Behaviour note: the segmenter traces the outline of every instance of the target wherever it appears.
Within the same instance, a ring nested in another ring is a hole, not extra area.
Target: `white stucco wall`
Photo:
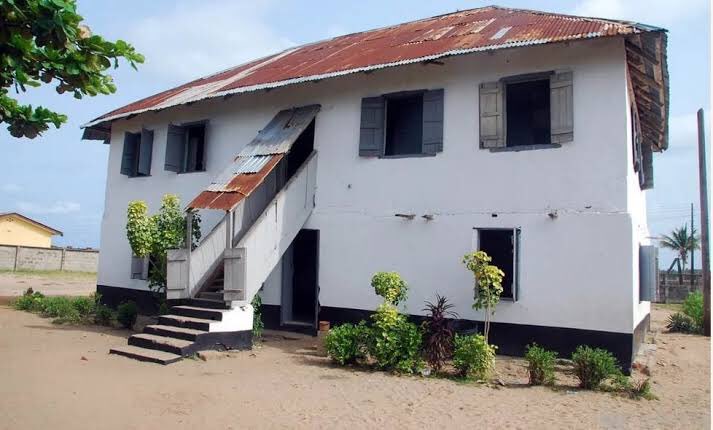
[[[411,286],[406,310],[416,314],[437,291],[455,303],[461,318],[479,319],[483,316],[472,310],[472,278],[459,261],[474,246],[473,227],[521,227],[520,300],[499,305],[495,321],[601,330],[630,333],[646,307],[638,304],[638,270],[634,271],[633,245],[644,221],[632,196],[628,112],[623,44],[619,38],[588,42],[524,48],[447,59],[444,65],[415,65],[235,97],[139,116],[113,124],[98,284],[145,289],[143,281],[129,280],[130,252],[124,231],[126,204],[133,199],[146,199],[152,211],[158,208],[163,193],[177,192],[185,203],[195,196],[280,109],[316,103],[323,105],[316,122],[315,146],[319,154],[316,207],[306,227],[320,230],[320,304],[324,306],[373,309],[379,302],[368,283],[377,270],[398,270]],[[518,152],[493,153],[478,148],[478,84],[506,76],[565,68],[574,71],[574,140],[561,148]],[[358,157],[360,98],[394,91],[445,88],[444,151],[433,158],[371,159]],[[207,172],[178,175],[163,170],[167,123],[209,119]],[[151,178],[128,178],[119,174],[124,130],[137,131],[142,125],[155,130]],[[262,295],[265,303],[279,304],[279,282],[269,282]],[[412,222],[395,217],[395,213],[417,213]],[[553,221],[546,214],[553,209],[560,215]],[[421,219],[422,214],[434,214],[433,222]]]

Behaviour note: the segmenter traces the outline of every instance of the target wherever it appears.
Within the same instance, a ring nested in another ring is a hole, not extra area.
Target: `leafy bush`
[[[590,389],[595,389],[599,388],[602,382],[607,379],[620,373],[616,358],[608,351],[603,349],[579,345],[572,355],[572,360],[574,365],[575,373],[579,380],[581,388]]]
[[[253,299],[251,303],[253,310],[253,330],[252,328],[253,342],[261,338],[264,327],[264,323],[262,319],[262,307],[261,296],[258,294],[256,294]]]
[[[691,318],[699,329],[701,332],[704,325],[703,295],[700,291],[696,291],[688,294],[688,295],[684,301],[682,306],[684,314]]]
[[[14,305],[15,309],[20,310],[32,312],[36,313],[41,311],[43,307],[43,300],[45,297],[42,293],[33,291],[30,287],[22,296],[15,300]]]
[[[98,303],[95,307],[94,323],[105,326],[111,326],[113,321],[115,317],[113,310],[107,306]]]
[[[376,294],[384,298],[386,302],[395,306],[402,302],[406,299],[408,287],[406,283],[397,272],[378,272],[372,277],[371,284],[374,289]]]
[[[369,349],[371,355],[376,361],[378,368],[406,373],[411,373],[421,366],[420,352],[422,341],[422,334],[420,328],[416,325],[407,321],[405,315],[399,314],[395,306],[385,303],[380,306],[372,317],[374,322],[371,330],[372,336]]]
[[[424,354],[429,364],[436,372],[440,370],[447,359],[452,356],[453,350],[453,341],[454,335],[452,318],[458,318],[457,314],[451,310],[454,306],[444,297],[436,295],[436,303],[426,302],[426,307],[422,310],[429,312],[422,326],[424,333]]]
[[[343,324],[330,330],[324,340],[327,353],[330,358],[341,365],[352,364],[364,359],[367,357],[370,335],[370,329],[363,320],[358,325],[348,324]]]
[[[466,377],[473,378],[477,380],[485,380],[489,375],[494,365],[496,347],[487,343],[484,336],[478,334],[465,336],[456,335],[454,342],[453,364],[459,372],[461,376]]]
[[[121,304],[117,307],[117,321],[125,328],[131,329],[134,325],[137,319],[138,313],[138,309],[136,304],[132,301],[128,301]]]
[[[94,297],[77,297],[71,300],[72,304],[82,318],[86,318],[93,314],[95,310],[96,305],[96,301]]]
[[[618,392],[624,394],[629,397],[637,400],[641,399],[654,400],[658,398],[651,392],[651,385],[649,379],[642,380],[634,383],[631,378],[618,371],[611,379],[611,385],[601,387],[605,390]]]
[[[699,333],[699,328],[693,319],[687,315],[679,312],[669,315],[669,318],[667,324],[667,328],[670,332],[691,333]]]
[[[535,344],[527,346],[525,357],[528,363],[529,385],[550,385],[554,384],[555,376],[555,365],[557,354],[555,351],[549,351]]]
[[[74,305],[73,300],[67,297],[55,296],[43,298],[43,304],[41,312],[42,316],[55,318],[55,322],[60,323],[77,323],[81,322],[81,315]]]

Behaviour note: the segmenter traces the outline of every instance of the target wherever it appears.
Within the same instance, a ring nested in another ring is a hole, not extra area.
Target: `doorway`
[[[319,294],[318,278],[319,256],[319,230],[302,229],[297,235],[293,242],[283,256],[282,269],[283,274],[282,285],[281,310],[281,325],[289,327],[316,329],[319,310],[318,298]]]

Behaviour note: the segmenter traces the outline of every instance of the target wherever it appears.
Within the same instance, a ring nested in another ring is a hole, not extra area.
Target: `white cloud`
[[[670,27],[673,23],[698,16],[706,11],[707,0],[689,0],[684,3],[667,0],[582,0],[570,13],[576,15],[614,19],[629,20],[666,28]]]
[[[21,188],[18,184],[12,183],[1,184],[0,188],[3,192],[10,193],[16,193],[22,190],[22,186]]]
[[[239,2],[224,0],[210,0],[177,5],[171,10],[162,10],[160,16],[149,17],[141,19],[130,30],[128,38],[147,59],[142,68],[158,76],[174,81],[182,81],[207,75],[283,50],[295,44],[277,33],[270,26],[269,18],[272,0],[254,0],[250,2]]]
[[[75,212],[79,212],[81,208],[79,203],[70,201],[57,201],[50,205],[45,205],[22,201],[16,203],[16,206],[20,212],[34,213],[39,214],[66,214]]]

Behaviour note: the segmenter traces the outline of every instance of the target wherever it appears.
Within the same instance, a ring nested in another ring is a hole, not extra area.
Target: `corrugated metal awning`
[[[315,118],[320,108],[319,104],[280,111],[236,157],[233,162],[216,177],[207,188],[187,206],[192,209],[212,209],[231,210],[261,184]]]

